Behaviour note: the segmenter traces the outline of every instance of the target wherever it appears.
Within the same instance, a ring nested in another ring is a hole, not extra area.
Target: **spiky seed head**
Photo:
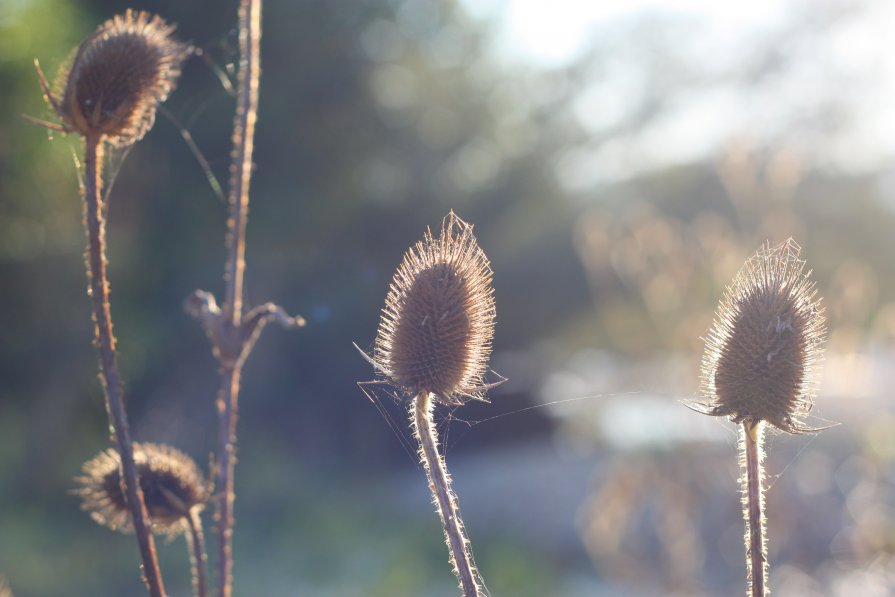
[[[702,363],[702,394],[707,403],[701,405],[702,412],[717,416],[728,416],[735,422],[764,420],[778,429],[791,433],[812,431],[801,420],[812,408],[825,334],[825,319],[815,285],[804,270],[804,261],[799,259],[800,247],[791,239],[775,247],[765,246],[746,262],[725,292],[708,335]]]
[[[141,139],[153,125],[158,104],[165,100],[174,87],[183,61],[190,50],[189,46],[171,38],[175,26],[169,25],[161,18],[142,11],[127,10],[124,15],[118,15],[105,22],[79,45],[69,66],[61,71],[57,87],[61,89],[61,96],[58,100],[50,95],[48,99],[68,130],[84,136],[98,136],[117,146],[127,146]]]
[[[193,509],[201,509],[209,498],[209,489],[199,467],[189,456],[168,445],[148,443],[134,443],[134,458],[146,507],[155,532],[176,535],[187,528],[187,518]],[[79,486],[74,492],[82,498],[82,509],[88,512],[95,521],[114,530],[128,533],[133,532],[131,513],[124,490],[119,453],[110,447],[83,465],[83,475],[75,479]]]
[[[374,353],[376,366],[390,382],[410,395],[430,392],[436,401],[457,406],[471,398],[481,398],[491,349],[495,315],[490,263],[476,242],[471,226],[451,212],[443,221],[438,238],[428,229],[421,241],[407,251],[392,280],[382,313]]]

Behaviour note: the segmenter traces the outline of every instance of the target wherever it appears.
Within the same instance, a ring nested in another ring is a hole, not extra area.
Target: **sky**
[[[781,42],[774,50],[791,59],[792,68],[782,76],[746,90],[737,85],[714,84],[709,87],[682,88],[669,95],[667,110],[647,127],[590,148],[575,148],[557,161],[557,172],[571,190],[584,189],[647,169],[711,156],[727,143],[744,138],[758,146],[776,145],[817,167],[850,173],[892,169],[895,153],[895,60],[892,56],[889,24],[895,22],[895,3],[878,0],[847,2],[843,0],[752,0],[735,4],[708,0],[464,0],[470,14],[489,23],[495,34],[491,49],[498,61],[521,68],[555,69],[569,64],[594,44],[608,57],[607,66],[582,90],[574,114],[595,134],[606,130],[637,106],[637,97],[650,82],[631,60],[641,51],[625,35],[647,24],[673,44],[673,54],[697,74],[721,75],[741,68],[773,39]],[[811,19],[824,12],[837,14],[830,29],[813,32]],[[849,115],[826,116],[827,106],[845,102]],[[809,33],[800,40],[789,37],[786,32],[797,25]]]

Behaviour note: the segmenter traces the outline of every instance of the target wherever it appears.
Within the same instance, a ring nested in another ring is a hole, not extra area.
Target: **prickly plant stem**
[[[220,418],[219,439],[219,479],[220,495],[218,499],[218,545],[219,577],[218,582],[220,597],[230,597],[232,590],[232,573],[233,559],[232,554],[233,512],[235,500],[234,477],[236,458],[236,430],[239,388],[240,384],[241,365],[222,366],[221,374],[222,381],[217,404]]]
[[[261,0],[240,0],[239,13],[239,27],[240,63],[237,96],[237,107],[234,125],[234,147],[232,155],[227,247],[228,258],[225,268],[225,299],[222,309],[226,324],[232,333],[236,333],[241,326],[243,305],[243,285],[245,265],[245,235],[248,213],[249,191],[252,169],[253,143],[257,113],[260,68]],[[237,409],[242,355],[231,355],[231,360],[222,363],[222,382],[218,406],[220,415],[219,484],[222,494],[218,502],[219,597],[230,597],[232,593],[232,553],[234,490]]]
[[[106,270],[105,245],[105,226],[102,201],[102,140],[98,137],[87,137],[85,141],[85,174],[84,187],[88,241],[88,273],[96,330],[96,344],[100,353],[101,371],[100,376],[105,393],[107,409],[115,438],[117,442],[124,472],[125,490],[143,563],[143,573],[151,597],[165,597],[165,591],[152,534],[134,459],[129,426],[123,399],[122,383],[117,366],[109,299],[109,287]]]
[[[763,480],[763,437],[764,429],[762,421],[747,419],[743,424],[743,443],[745,455],[744,504],[744,516],[746,531],[747,565],[750,589],[748,594],[752,597],[765,597],[766,593],[767,561],[766,554]]]
[[[234,147],[232,155],[228,229],[228,257],[225,275],[227,283],[223,308],[224,314],[234,327],[238,327],[242,318],[243,283],[245,264],[245,233],[248,214],[249,192],[252,170],[254,132],[257,118],[258,93],[260,70],[261,0],[240,0],[239,23],[240,64],[237,95],[237,107],[234,125]]]
[[[187,518],[190,535],[187,541],[189,549],[192,571],[195,597],[208,597],[208,589],[206,568],[207,562],[207,554],[204,543],[204,538],[201,521],[198,508],[193,508]]]
[[[480,597],[480,592],[476,571],[460,514],[458,502],[451,486],[451,479],[446,467],[444,460],[438,452],[438,443],[437,432],[432,421],[433,404],[428,393],[424,392],[415,397],[411,406],[411,419],[415,435],[420,445],[420,457],[427,474],[429,485],[442,523],[450,553],[450,559],[465,597]]]

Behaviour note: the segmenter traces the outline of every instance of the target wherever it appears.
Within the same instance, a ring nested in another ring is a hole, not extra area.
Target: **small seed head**
[[[376,366],[390,382],[410,395],[426,392],[443,404],[458,405],[471,398],[480,398],[486,387],[483,382],[491,350],[495,314],[490,263],[473,236],[472,227],[451,212],[444,220],[438,238],[427,230],[422,241],[408,250],[391,283],[382,314],[374,352]]]
[[[141,139],[153,125],[158,104],[165,100],[174,87],[180,72],[180,66],[190,50],[188,45],[178,42],[170,37],[175,27],[156,16],[130,10],[124,14],[116,16],[104,23],[79,45],[68,68],[62,70],[56,87],[62,89],[59,100],[49,94],[48,100],[63,122],[64,129],[86,136],[100,137],[117,146],[127,146]]]
[[[175,535],[186,529],[187,519],[193,509],[202,508],[209,497],[209,490],[198,466],[191,458],[174,448],[163,444],[134,443],[134,458],[146,507],[155,532]],[[111,447],[83,465],[83,475],[75,479],[80,487],[74,492],[82,497],[82,509],[88,512],[95,521],[114,530],[129,533],[133,532],[131,513],[124,488],[119,453]]]
[[[703,413],[728,417],[735,422],[763,420],[783,431],[794,433],[812,431],[800,421],[812,408],[825,334],[825,319],[815,285],[804,271],[804,262],[799,259],[800,248],[792,239],[775,247],[765,246],[746,262],[725,292],[708,336],[702,364],[702,395],[708,402],[700,406]]]

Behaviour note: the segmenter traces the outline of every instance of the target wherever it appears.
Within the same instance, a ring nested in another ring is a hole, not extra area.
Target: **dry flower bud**
[[[391,383],[412,395],[431,393],[438,402],[457,406],[471,398],[479,398],[486,387],[483,383],[491,350],[495,316],[495,308],[491,284],[492,272],[487,258],[477,244],[471,227],[452,212],[444,219],[438,238],[427,231],[422,241],[408,250],[391,283],[382,314],[374,352],[375,364]]]
[[[189,46],[170,38],[175,27],[156,16],[130,10],[124,14],[116,16],[104,23],[79,45],[68,68],[62,70],[56,86],[62,95],[58,99],[51,93],[39,70],[47,99],[63,122],[62,129],[88,137],[104,138],[115,146],[127,146],[141,139],[152,126],[158,104],[166,99],[173,88],[180,73],[180,65],[190,51]]]
[[[811,431],[801,420],[812,407],[825,333],[825,319],[815,285],[804,271],[804,262],[799,259],[800,248],[792,239],[775,247],[765,246],[746,262],[725,292],[708,336],[702,364],[702,395],[709,402],[700,406],[701,412],[717,416],[728,416],[735,422],[764,420],[780,430],[792,433]]]
[[[202,508],[209,497],[209,490],[198,466],[191,458],[173,447],[161,444],[134,443],[134,458],[146,507],[155,532],[175,535],[186,529],[187,518],[194,508]],[[80,486],[75,492],[83,498],[82,509],[89,512],[95,521],[114,530],[133,533],[133,525],[120,471],[121,463],[118,452],[111,448],[102,452],[83,466],[84,475],[75,479]]]

